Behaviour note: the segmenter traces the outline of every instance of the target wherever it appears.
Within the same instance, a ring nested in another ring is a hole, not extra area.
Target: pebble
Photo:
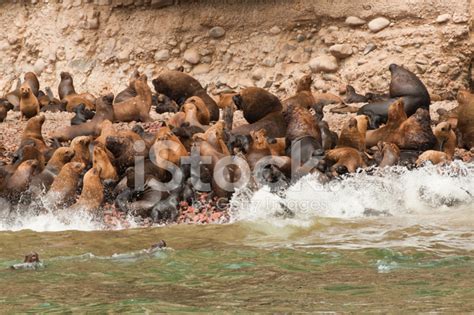
[[[168,49],[163,49],[158,51],[157,51],[154,56],[154,60],[158,62],[161,61],[165,61],[169,60],[170,56],[170,53]]]
[[[368,24],[369,30],[375,33],[380,31],[389,26],[390,25],[390,21],[388,19],[381,17],[371,20]]]
[[[194,66],[193,72],[195,75],[204,74],[208,73],[210,71],[210,67],[209,64],[200,64],[195,67]]]
[[[436,20],[436,23],[441,23],[439,24],[447,22],[451,19],[451,15],[449,14],[441,14],[443,15],[439,15]]]
[[[281,30],[278,26],[274,26],[270,29],[270,33],[274,35],[276,35],[280,34]]]
[[[334,56],[330,55],[322,55],[317,57],[310,60],[309,62],[309,66],[313,72],[334,72],[338,70],[338,65],[337,60]]]
[[[198,64],[200,60],[200,56],[198,52],[194,49],[189,49],[185,51],[183,56],[184,60],[191,64]]]
[[[443,65],[440,65],[438,69],[439,69],[439,72],[443,73],[447,73],[449,70],[449,66],[445,64],[441,64]]]
[[[333,45],[329,48],[329,52],[334,56],[339,59],[343,59],[348,57],[352,55],[353,52],[352,49],[351,45],[347,44],[335,44],[337,45]]]
[[[377,48],[376,44],[370,43],[365,47],[363,54],[365,55],[369,54],[369,53]]]
[[[298,34],[296,37],[297,42],[303,42],[306,38],[306,36],[302,34]]]
[[[265,73],[264,69],[258,68],[254,70],[251,75],[252,79],[257,81],[260,80],[264,77]]]
[[[224,28],[217,26],[212,28],[211,28],[208,33],[210,37],[215,38],[219,38],[225,35],[226,32]]]
[[[364,25],[366,22],[366,21],[357,17],[353,16],[350,16],[346,18],[345,23],[350,26],[354,26],[353,27]]]

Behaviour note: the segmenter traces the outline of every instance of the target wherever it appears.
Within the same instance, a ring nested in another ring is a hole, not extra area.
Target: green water
[[[471,246],[473,239],[470,226],[452,224],[448,235],[442,225],[409,225],[401,227],[398,222],[380,218],[375,220],[318,220],[306,227],[278,226],[262,223],[240,223],[224,225],[192,226],[187,225],[116,231],[81,232],[77,231],[52,232],[0,232],[0,313],[29,312],[33,313],[52,312],[108,313],[125,312],[281,312],[296,311],[315,312],[319,311],[352,312],[466,312],[474,310],[474,255]],[[45,268],[34,271],[15,271],[8,269],[9,265],[20,262],[23,255],[35,249],[45,264]],[[134,254],[161,239],[166,240],[169,248],[152,254]]]

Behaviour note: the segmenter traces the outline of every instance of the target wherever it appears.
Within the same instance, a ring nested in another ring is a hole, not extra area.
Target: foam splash
[[[362,172],[340,180],[335,180],[323,185],[314,175],[308,175],[304,177],[285,191],[278,194],[271,193],[265,186],[254,193],[245,188],[237,192],[231,202],[231,209],[236,221],[263,221],[277,225],[295,224],[301,226],[308,226],[313,218],[322,217],[349,219],[372,216],[440,215],[457,211],[474,210],[472,206],[474,199],[474,164],[470,165],[457,161],[447,166],[439,166],[429,165],[412,171],[402,167],[394,167],[376,170],[372,175]],[[281,215],[290,209],[291,219]]]

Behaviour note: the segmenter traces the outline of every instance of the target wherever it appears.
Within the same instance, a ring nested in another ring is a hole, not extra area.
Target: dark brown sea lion
[[[346,88],[346,95],[344,101],[344,103],[348,104],[357,103],[364,103],[368,102],[368,98],[366,96],[359,94],[355,91],[354,87],[350,85],[347,85]]]
[[[458,123],[457,127],[460,135],[460,142],[463,147],[468,150],[474,147],[474,95],[465,90],[461,90],[458,92],[457,99],[459,104],[458,108]]]
[[[81,104],[75,108],[74,109],[75,116],[71,119],[71,125],[79,125],[86,122],[88,120],[92,119],[94,116],[94,112],[87,109],[86,108],[84,104]]]
[[[137,121],[148,122],[153,121],[149,115],[152,103],[152,94],[150,89],[147,84],[147,75],[141,75],[138,79],[134,80],[134,85],[137,96],[119,103],[115,103],[113,106],[114,112],[114,121],[122,122]]]
[[[34,175],[37,170],[38,164],[38,160],[26,160],[20,164],[13,174],[7,180],[5,189],[0,193],[5,196],[10,200],[18,200],[21,196],[28,188],[31,181]]]
[[[167,113],[167,112],[174,113],[179,111],[179,107],[176,102],[167,96],[163,94],[159,94],[157,97],[157,101],[156,108],[155,107],[156,112],[160,114]]]
[[[412,116],[420,107],[429,111],[429,106],[431,102],[429,94],[425,86],[415,74],[404,68],[395,64],[392,64],[388,67],[391,73],[390,92],[390,99],[365,105],[358,110],[358,114],[363,114],[369,117],[373,128],[377,127],[382,123],[386,123],[388,116],[389,105],[399,98],[403,98],[404,104],[404,109],[407,116]]]
[[[27,83],[30,87],[33,94],[37,97],[39,96],[39,89],[40,85],[37,77],[35,73],[31,72],[27,72],[24,76],[24,83]]]
[[[108,94],[98,99],[96,105],[97,109],[95,114],[91,121],[84,123],[80,125],[70,126],[64,127],[51,133],[51,137],[56,139],[60,141],[67,141],[73,139],[78,136],[89,135],[93,135],[97,136],[100,132],[100,123],[105,120],[109,120],[112,121],[114,117],[113,107],[112,106],[113,98],[113,94]]]
[[[427,150],[433,148],[436,142],[436,139],[431,129],[429,111],[419,108],[416,113],[408,118],[404,110],[404,102],[403,98],[401,98],[390,105],[388,115],[388,120],[386,125],[378,129],[368,131],[366,137],[366,146],[370,148],[378,143],[378,141],[383,141],[395,143],[401,150]]]
[[[83,179],[83,185],[81,194],[79,198],[75,204],[71,206],[68,210],[73,213],[79,211],[86,211],[95,214],[101,205],[104,199],[104,186],[101,181],[101,168],[93,167],[86,172]]]
[[[35,116],[39,113],[40,109],[39,103],[35,95],[33,94],[31,89],[28,83],[25,82],[20,88],[20,111],[21,113],[20,118],[21,120],[24,116],[28,119]]]
[[[380,141],[377,145],[379,152],[380,156],[377,162],[378,162],[378,166],[382,168],[384,167],[396,165],[400,160],[400,150],[397,145],[396,145],[392,143]]]
[[[68,95],[69,96],[75,95],[84,99],[94,104],[96,99],[92,94],[88,93],[76,93],[73,82],[73,79],[70,73],[66,72],[61,72],[60,75],[61,79],[60,83],[58,87],[58,94],[60,98],[61,101],[65,99]]]
[[[193,137],[194,135],[199,133],[203,133],[204,131],[203,129],[199,127],[191,126],[189,124],[185,123],[186,124],[181,125],[181,127],[176,127],[172,129],[172,133],[176,135],[180,140],[183,144],[188,152],[190,151],[192,143],[194,142]]]
[[[1,103],[0,106],[0,122],[2,122],[6,119],[7,115],[7,114],[9,110],[6,104]]]
[[[164,94],[169,97],[177,103],[181,104],[188,98],[192,96],[197,96],[201,98],[209,109],[210,114],[210,118],[213,122],[219,120],[219,110],[216,103],[207,93],[198,81],[189,75],[179,71],[164,71],[155,79],[152,82],[157,93]]]
[[[231,133],[235,135],[249,135],[251,131],[256,131],[264,128],[267,132],[268,137],[276,138],[285,137],[287,129],[285,120],[281,112],[272,112],[267,115],[258,121],[254,123],[250,124],[246,124],[232,129]]]
[[[270,113],[274,112],[278,112],[282,110],[282,105],[279,99],[274,95],[264,89],[256,87],[249,87],[241,90],[239,94],[233,96],[232,98],[237,109],[243,111],[243,115],[247,122],[251,124],[258,121]]]

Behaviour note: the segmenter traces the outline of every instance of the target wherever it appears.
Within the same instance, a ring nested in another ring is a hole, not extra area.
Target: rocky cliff
[[[32,0],[30,1],[0,1],[0,94],[11,91],[17,78],[27,71],[34,71],[39,74],[41,83],[56,89],[61,71],[70,71],[74,75],[76,90],[99,94],[107,90],[117,92],[125,86],[130,73],[136,68],[153,77],[166,68],[174,69],[180,66],[206,84],[212,93],[254,85],[267,88],[281,95],[293,90],[295,79],[308,72],[314,72],[316,90],[339,92],[349,82],[358,90],[380,92],[386,91],[389,80],[388,64],[394,63],[402,64],[419,75],[427,85],[431,93],[442,98],[452,98],[458,88],[469,85],[472,54],[470,42],[471,1],[433,0],[387,1],[285,0],[187,1],[153,0]]]

